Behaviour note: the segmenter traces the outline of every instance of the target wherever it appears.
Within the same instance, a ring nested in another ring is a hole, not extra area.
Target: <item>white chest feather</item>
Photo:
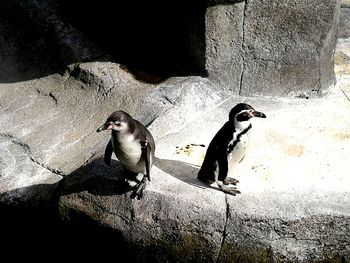
[[[141,157],[141,145],[139,140],[135,140],[134,136],[131,134],[127,134],[129,135],[119,135],[118,138],[113,138],[112,142],[114,151],[116,156],[121,163],[127,168],[132,171],[137,172],[141,172],[143,171],[139,171],[142,167],[138,167]]]
[[[229,169],[242,160],[248,148],[249,142],[249,134],[251,125],[249,121],[246,122],[241,122],[239,126],[238,124],[236,127],[236,131],[234,132],[232,140],[229,143],[227,149],[228,157],[227,155],[229,165]]]
[[[227,150],[230,151],[227,158],[230,163],[234,164],[241,161],[245,154],[249,144],[249,134],[246,133],[240,137],[238,142],[235,143],[235,146],[233,140],[230,142],[228,148],[232,147],[232,150],[230,149]]]

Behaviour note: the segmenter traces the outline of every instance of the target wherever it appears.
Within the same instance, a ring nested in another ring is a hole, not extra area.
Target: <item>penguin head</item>
[[[106,130],[110,130],[119,131],[119,132],[128,130],[129,126],[130,120],[133,120],[131,116],[127,113],[123,111],[115,111],[109,116],[104,124],[97,129],[97,132],[100,132]]]
[[[267,118],[266,117],[266,115],[264,113],[257,111],[251,106],[245,103],[239,103],[232,108],[229,114],[229,121],[234,122],[241,122],[248,121],[253,117]]]

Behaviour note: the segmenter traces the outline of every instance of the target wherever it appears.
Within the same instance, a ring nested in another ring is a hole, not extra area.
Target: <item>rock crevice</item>
[[[245,27],[246,16],[248,0],[246,0],[242,3],[244,3],[243,12],[242,27],[241,32],[242,30],[242,43],[241,47],[242,57],[242,70],[239,83],[239,88],[238,95],[242,95],[243,81],[245,69],[246,65],[245,64]]]
[[[30,148],[29,145],[23,142],[18,138],[10,134],[2,133],[0,133],[0,137],[10,140],[13,143],[19,146],[20,146],[23,151],[24,154],[34,163],[47,170],[52,173],[57,175],[64,176],[64,174],[60,169],[56,169],[49,166],[41,161],[36,157],[35,157]]]

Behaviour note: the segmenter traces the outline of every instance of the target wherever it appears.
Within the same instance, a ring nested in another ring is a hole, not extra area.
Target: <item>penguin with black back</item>
[[[155,151],[155,143],[153,137],[147,128],[138,121],[132,118],[127,112],[119,110],[114,112],[109,116],[104,124],[97,129],[97,133],[106,130],[111,130],[111,138],[105,149],[104,162],[110,167],[112,154],[114,152],[124,169],[124,174],[143,174],[142,180],[136,185],[131,197],[132,198],[138,197],[138,199],[142,198],[144,189],[145,189],[147,182],[151,180],[150,173],[153,163]]]
[[[252,127],[252,125],[250,121],[252,117],[266,118],[265,114],[256,110],[251,106],[245,103],[239,103],[230,110],[229,119],[216,134],[209,145],[203,162],[198,174],[198,179],[206,183],[210,183],[215,182],[217,185],[223,192],[234,195],[241,193],[234,187],[239,181],[231,177],[227,177],[229,168],[231,169],[234,165],[242,161],[248,148],[249,138],[249,133]]]

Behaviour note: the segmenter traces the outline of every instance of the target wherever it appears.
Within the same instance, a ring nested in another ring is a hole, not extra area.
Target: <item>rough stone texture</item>
[[[45,174],[51,176],[50,172],[57,174],[54,176],[68,174],[78,166],[82,165],[94,155],[97,148],[102,147],[108,138],[102,139],[101,135],[96,134],[96,129],[115,109],[121,109],[131,112],[135,111],[136,106],[148,86],[136,81],[116,64],[95,62],[82,64],[75,70],[79,76],[85,75],[86,84],[74,78],[68,72],[62,76],[58,75],[45,77],[27,82],[28,87],[24,89],[15,84],[11,85],[2,85],[1,96],[2,113],[0,117],[0,123],[2,127],[1,136],[6,146],[4,149],[13,160],[14,167],[21,164],[21,154],[17,153],[22,148],[22,154],[28,155],[27,161],[32,161],[37,170],[32,173],[25,171],[19,177],[16,169],[7,170],[6,176],[0,179],[7,190],[26,186],[31,183],[40,171],[44,168],[48,170]],[[114,86],[108,85],[101,87],[98,83],[110,83],[111,78],[114,82]],[[102,73],[97,81],[94,76],[93,72]],[[104,71],[114,73],[103,76]],[[96,143],[86,143],[91,140]]]
[[[4,6],[11,6],[19,16],[14,19],[24,19],[24,23],[30,21],[34,26],[47,34],[51,39],[56,47],[62,62],[67,65],[76,62],[86,61],[86,60],[106,57],[106,53],[99,48],[83,34],[75,29],[70,23],[62,18],[58,10],[57,1],[53,0],[21,1],[20,0],[10,1],[4,1]]]
[[[345,4],[349,1],[342,1],[342,5],[339,26],[339,37],[336,48],[334,57],[335,63],[335,72],[337,76],[337,82],[344,94],[350,97],[350,23],[349,19],[350,15],[350,4]]]
[[[167,126],[167,122],[152,123],[148,128],[157,135],[157,159],[152,170],[152,180],[146,189],[145,200],[129,200],[130,191],[118,188],[118,182],[111,172],[109,182],[100,175],[108,170],[99,159],[86,168],[80,168],[61,182],[62,192],[59,202],[61,213],[66,219],[74,221],[77,217],[95,220],[121,234],[128,245],[129,251],[136,253],[137,261],[145,262],[151,258],[156,262],[190,262],[196,259],[201,262],[348,262],[350,255],[350,195],[348,187],[350,178],[347,173],[347,164],[343,158],[349,155],[349,135],[347,129],[350,123],[343,113],[348,111],[349,102],[338,89],[336,94],[322,100],[296,100],[238,98],[229,96],[219,105],[179,129],[171,127],[169,132],[160,137],[157,132]],[[234,197],[210,188],[195,179],[206,149],[191,145],[189,153],[179,149],[191,144],[208,144],[211,138],[225,121],[230,108],[243,99],[268,115],[267,119],[253,121],[252,146],[244,160],[231,175],[240,180],[238,187],[242,194]],[[177,111],[176,106],[168,111],[168,119],[176,119]],[[73,178],[80,173],[79,181]],[[84,182],[85,177],[95,178]]]
[[[60,202],[60,209],[68,219],[73,220],[75,215],[91,216],[102,224],[107,225],[116,231],[122,233],[123,238],[127,243],[133,256],[131,260],[139,262],[174,262],[189,262],[193,261],[200,262],[216,261],[220,251],[221,236],[225,225],[225,209],[224,199],[219,200],[214,196],[206,196],[202,198],[200,204],[193,204],[192,190],[181,187],[177,189],[178,193],[173,192],[170,187],[161,189],[156,187],[154,194],[148,195],[140,201],[130,199],[129,195],[106,195],[105,189],[97,195],[86,192],[82,192],[64,196]],[[91,206],[91,203],[99,204],[98,210]],[[176,183],[172,182],[172,186],[176,188]],[[164,175],[163,180],[168,180]],[[208,213],[208,217],[202,215]]]
[[[335,0],[301,1],[297,0],[293,1],[235,1],[231,4],[220,5],[215,0],[207,10],[207,33],[206,37],[207,47],[206,60],[209,77],[229,87],[232,91],[241,95],[263,95],[298,96],[302,94],[315,95],[320,95],[335,83],[333,67],[333,53],[336,40],[337,26],[339,14],[339,1]]]
[[[243,70],[244,61],[245,57],[242,55],[244,38],[243,31],[244,14],[245,2],[243,2],[232,5],[215,5],[208,8],[206,14],[206,68],[210,78],[231,90],[236,94],[239,94],[241,85],[241,81]]]
[[[182,128],[196,118],[220,104],[222,100],[224,100],[226,95],[220,88],[207,79],[199,77],[184,77],[180,78],[171,78],[160,84],[145,97],[139,107],[136,111],[135,116],[138,119],[142,119],[147,125],[152,124],[158,125],[158,129],[154,130],[153,135],[156,138],[166,135]],[[173,118],[174,114],[178,117]],[[172,121],[168,122],[170,118]]]
[[[27,259],[38,247],[66,260],[66,255],[84,257],[97,256],[115,260],[120,255],[126,255],[130,261],[143,262],[344,262],[350,261],[349,182],[347,159],[350,154],[348,127],[349,86],[344,86],[349,74],[338,59],[339,85],[332,96],[318,100],[284,99],[235,97],[222,86],[213,83],[211,79],[196,77],[173,77],[163,82],[147,83],[139,81],[134,73],[118,63],[97,61],[96,57],[109,58],[68,22],[61,19],[56,13],[56,1],[1,1],[0,8],[9,12],[0,13],[0,128],[0,220],[3,254],[16,243]],[[226,195],[199,182],[196,176],[206,148],[192,145],[185,151],[187,144],[207,144],[226,119],[231,106],[243,100],[249,101],[253,106],[267,114],[267,119],[254,122],[253,145],[241,166],[237,166],[234,176],[240,180],[239,189],[243,193],[235,197]],[[96,129],[113,110],[124,109],[149,127],[157,142],[156,159],[152,172],[153,176],[142,200],[130,200],[129,186],[120,179],[122,169],[115,159],[110,167],[104,166],[102,157],[109,133],[96,134]],[[227,10],[217,1],[209,6],[206,24],[216,17],[224,21],[234,22],[233,17],[243,18],[240,14],[245,11],[247,20],[253,13],[254,7],[265,7],[259,2],[233,1]],[[342,41],[338,45],[343,55],[348,53],[348,42]],[[223,66],[228,65],[226,57],[218,54]],[[240,57],[232,54],[227,56],[239,64]],[[230,46],[239,47],[240,42],[230,42]],[[62,218],[70,227],[61,227]],[[243,28],[238,34],[252,33]],[[59,224],[54,216],[57,211],[59,216]],[[191,41],[200,41],[198,34]],[[218,50],[223,51],[226,47],[218,45]],[[239,71],[234,76],[235,82],[239,77]],[[200,61],[200,52],[194,56]],[[213,38],[211,43],[220,44]]]
[[[85,11],[93,12],[93,7],[80,0],[76,0],[70,5],[58,0],[40,1],[8,1],[13,5],[19,6],[29,17],[35,17],[34,22],[37,26],[49,34],[59,51],[60,58],[65,64],[94,59],[105,60],[111,57],[91,42],[86,35],[74,29],[75,24],[88,30],[81,19],[86,19],[94,33],[101,31],[108,35],[115,30],[119,32],[117,41],[110,43],[109,50],[116,50],[116,58],[123,62],[130,62],[130,68],[135,69],[147,67],[166,76],[194,74],[205,76],[207,70],[210,79],[237,94],[245,95],[302,96],[321,95],[336,83],[333,68],[333,53],[336,41],[337,26],[339,15],[340,0],[295,1],[253,1],[249,0],[193,2],[181,1],[175,6],[165,4],[159,5],[161,12],[155,14],[153,10],[157,3],[152,1],[147,5],[141,2],[133,6],[129,4],[119,4],[115,14],[100,7],[96,10],[100,13],[106,12],[105,18],[115,15],[117,20],[106,19],[104,25],[97,21],[97,29],[88,17],[77,13],[76,5],[89,9]],[[169,29],[165,31],[159,27],[159,20]],[[69,16],[60,17],[64,11],[73,13]],[[139,26],[132,26],[130,22],[133,18]],[[109,8],[107,1],[103,1],[100,5]],[[103,16],[99,15],[96,20],[103,19]],[[149,14],[147,18],[143,16],[145,12]],[[112,42],[107,37],[104,42]],[[129,12],[133,7],[135,12]],[[114,21],[115,27],[110,26]]]
[[[339,30],[339,38],[349,38],[350,36],[350,3],[349,6],[345,7],[340,9],[340,13]]]
[[[350,1],[348,0],[341,0],[341,7],[345,7],[350,8]]]

